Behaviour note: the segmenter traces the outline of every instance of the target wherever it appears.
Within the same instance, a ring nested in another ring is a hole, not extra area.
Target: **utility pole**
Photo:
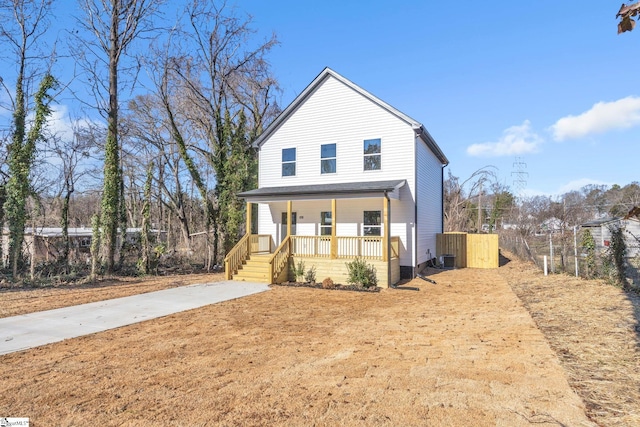
[[[482,209],[482,192],[483,182],[481,179],[480,184],[479,194],[478,205],[478,219],[477,232],[480,233],[482,228],[482,213],[481,215]]]

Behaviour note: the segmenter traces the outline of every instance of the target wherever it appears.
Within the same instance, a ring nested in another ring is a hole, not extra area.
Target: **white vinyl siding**
[[[410,125],[360,94],[332,77],[328,77],[288,118],[261,146],[259,157],[259,187],[265,187],[371,181],[399,179],[408,179],[413,176],[412,168],[413,160],[406,154],[413,151],[414,133]],[[363,172],[363,140],[378,139],[382,140],[381,170]],[[321,162],[321,145],[335,142],[337,151],[336,164],[336,173],[322,174],[319,166]],[[296,176],[282,178],[281,173],[281,150],[296,145]]]
[[[400,236],[400,266],[413,266],[417,257],[419,263],[427,260],[427,249],[435,257],[435,233],[441,232],[442,210],[441,164],[422,141],[417,141],[411,125],[329,75],[308,97],[261,145],[259,155],[259,188],[269,187],[394,180],[406,180],[407,184],[400,189],[400,200],[392,199],[390,205],[391,230],[390,236]],[[337,199],[337,217],[332,219],[338,236],[361,236],[363,231],[363,211],[368,210],[383,210],[382,197],[377,198]],[[320,212],[331,212],[331,200],[301,201],[293,200],[293,211],[297,213],[297,235],[320,235]],[[282,212],[286,211],[286,201],[260,205],[259,234],[272,234],[275,242],[279,242],[279,225]],[[381,139],[381,170],[363,171],[364,140]],[[336,173],[321,173],[321,145],[336,143]],[[282,178],[281,173],[282,149],[296,146],[296,175]],[[420,182],[420,193],[418,210],[419,230],[415,232],[416,208],[415,201],[416,177]],[[415,155],[421,156],[418,160],[419,170],[415,170]],[[416,233],[418,237],[417,248],[415,243]]]
[[[442,165],[420,138],[416,138],[417,171],[417,222],[418,226],[417,241],[417,263],[421,264],[429,259],[428,253],[432,257],[436,257],[436,233],[442,233]]]

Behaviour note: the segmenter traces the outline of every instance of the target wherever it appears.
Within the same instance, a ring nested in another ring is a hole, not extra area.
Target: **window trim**
[[[288,177],[295,177],[297,173],[297,169],[296,165],[297,161],[297,147],[290,147],[288,148],[282,148],[281,153],[281,177],[285,178]],[[284,160],[285,150],[293,150],[294,156],[294,160]],[[285,175],[285,165],[293,165],[293,174],[289,174]]]
[[[372,138],[368,139],[363,139],[363,172],[373,172],[382,170],[382,161],[381,157],[382,151],[382,138]],[[378,146],[379,144],[379,151],[375,153],[366,153],[365,144],[370,141],[379,141]],[[365,159],[375,157],[377,156],[379,159],[378,163],[379,167],[375,169],[367,169],[366,167],[367,163]]]
[[[333,227],[332,212],[330,211],[321,211],[320,214],[321,217],[319,226],[320,236],[331,236],[333,233]],[[329,224],[324,223],[326,218],[324,214],[328,214],[328,219],[330,220]],[[328,229],[330,233],[326,234],[323,234],[323,230],[325,230]]]
[[[320,151],[320,171],[321,175],[324,174],[336,174],[337,172],[337,143],[328,143],[326,144],[321,144]],[[332,157],[323,157],[322,149],[326,146],[330,146],[333,145],[334,147],[334,156]],[[328,161],[330,161],[333,160],[334,170],[330,172],[325,172],[323,166],[323,162]]]
[[[383,236],[383,225],[384,227],[382,216],[382,210],[363,210],[362,233],[363,236]],[[367,213],[373,213],[378,215],[379,220],[379,224],[367,224],[366,219]],[[367,228],[371,229],[375,229],[379,230],[379,234],[366,234],[365,231]]]

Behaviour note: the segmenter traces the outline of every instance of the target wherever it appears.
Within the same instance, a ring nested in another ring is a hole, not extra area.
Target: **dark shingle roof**
[[[274,187],[265,187],[247,191],[237,194],[242,198],[265,197],[311,196],[326,195],[344,195],[348,194],[355,195],[365,193],[381,193],[393,191],[401,187],[405,184],[406,180],[390,180],[386,181],[362,182],[309,185]]]

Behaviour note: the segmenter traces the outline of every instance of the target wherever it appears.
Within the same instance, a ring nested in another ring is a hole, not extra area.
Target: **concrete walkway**
[[[221,302],[263,292],[269,289],[268,285],[259,283],[224,281],[207,284],[200,284],[174,288],[125,297],[5,318],[0,318],[0,355],[18,351],[64,340],[107,330]]]

